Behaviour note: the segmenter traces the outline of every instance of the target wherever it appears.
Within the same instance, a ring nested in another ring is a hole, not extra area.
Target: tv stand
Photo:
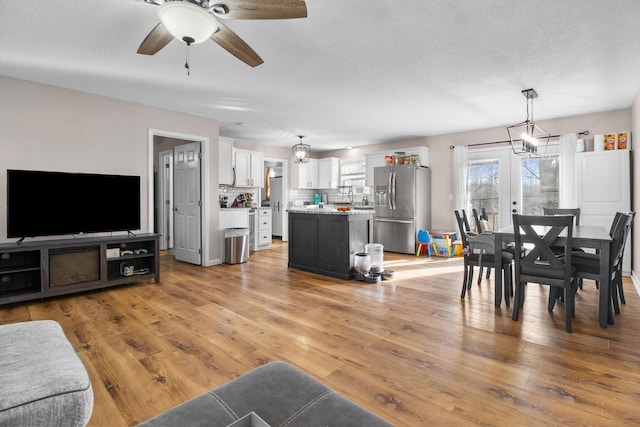
[[[158,283],[160,279],[159,256],[159,234],[148,234],[96,237],[23,242],[0,244],[0,305],[92,290],[151,279]]]

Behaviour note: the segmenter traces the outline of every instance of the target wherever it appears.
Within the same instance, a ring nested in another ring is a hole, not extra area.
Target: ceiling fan
[[[160,22],[145,38],[138,49],[137,54],[154,55],[175,38],[184,42],[188,46],[211,39],[237,58],[250,66],[255,67],[263,63],[262,58],[245,42],[235,33],[220,21],[229,19],[250,20],[262,20],[303,18],[307,16],[306,2],[302,0],[180,0],[140,0],[147,3],[159,6],[157,12]]]

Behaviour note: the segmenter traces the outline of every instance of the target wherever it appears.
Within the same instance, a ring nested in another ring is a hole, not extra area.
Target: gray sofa
[[[348,426],[387,427],[393,425],[333,391],[300,370],[283,362],[272,362],[253,370],[209,392],[195,398],[165,412],[139,425],[141,427],[206,426],[210,427],[235,425],[265,425],[259,424],[244,423],[247,414],[254,413],[269,426],[303,426],[307,427],[320,426]]]
[[[93,393],[89,377],[85,368],[59,324],[49,320],[0,325],[0,426],[45,426],[49,427],[62,426],[84,426],[89,420],[93,407]]]

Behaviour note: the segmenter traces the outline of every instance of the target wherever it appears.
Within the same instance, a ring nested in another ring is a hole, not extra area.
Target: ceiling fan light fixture
[[[194,44],[200,43],[210,38],[213,33],[218,29],[218,25],[214,17],[205,9],[192,3],[180,1],[173,1],[162,4],[157,11],[158,17],[172,36],[179,40],[192,39]]]
[[[521,92],[526,97],[527,107],[527,117],[525,121],[521,123],[507,127],[509,138],[514,154],[524,157],[545,157],[546,151],[550,137],[549,133],[538,125],[533,120],[533,99],[538,97],[537,92],[533,89],[526,89]]]
[[[299,135],[300,142],[292,147],[292,151],[294,158],[294,163],[308,163],[310,154],[310,145],[301,143],[303,136]]]

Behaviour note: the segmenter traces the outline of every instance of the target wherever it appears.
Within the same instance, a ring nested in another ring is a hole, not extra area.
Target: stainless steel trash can
[[[249,228],[227,228],[225,231],[225,263],[230,264],[234,264],[247,262],[249,257]]]

